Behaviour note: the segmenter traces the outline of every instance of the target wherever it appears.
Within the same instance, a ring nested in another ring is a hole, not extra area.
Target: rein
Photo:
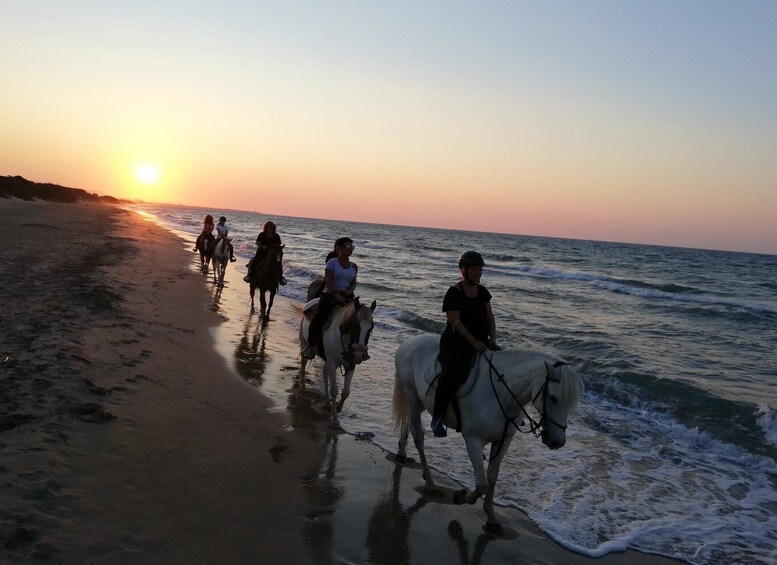
[[[489,365],[489,379],[496,399],[502,413],[506,420],[498,450],[492,455],[492,459],[498,455],[504,445],[509,425],[512,424],[519,433],[530,433],[539,439],[547,421],[564,430],[568,429],[546,415],[546,404],[549,382],[560,383],[560,379],[552,376],[550,366],[545,362],[546,373],[543,384],[531,400],[532,405],[542,393],[542,413],[538,422],[534,420],[506,383],[503,374],[499,372],[493,364],[491,359],[481,352],[481,354]],[[520,408],[519,412],[513,418],[508,415],[501,401],[494,382],[493,374],[496,374],[498,382],[502,383],[512,398]],[[530,422],[530,430],[522,430],[515,421],[522,413]],[[567,364],[559,360],[551,368],[556,368]]]

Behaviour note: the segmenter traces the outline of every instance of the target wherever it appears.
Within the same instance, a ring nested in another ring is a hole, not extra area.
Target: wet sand
[[[537,529],[522,512],[498,508],[508,534],[498,537],[484,533],[481,504],[458,506],[451,503],[452,483],[444,499],[425,497],[417,465],[395,466],[390,455],[366,441],[329,429],[319,394],[297,395],[298,351],[291,302],[276,296],[274,320],[264,326],[250,310],[240,262],[230,265],[223,291],[199,272],[190,243],[132,213],[106,205],[0,200],[3,259],[0,265],[3,303],[0,318],[0,414],[0,561],[19,563],[551,563],[653,564],[669,561],[631,551],[592,560],[563,549]],[[321,368],[315,364],[309,378],[316,381]]]

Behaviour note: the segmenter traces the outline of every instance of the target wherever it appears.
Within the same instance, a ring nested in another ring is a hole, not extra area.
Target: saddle
[[[460,433],[462,418],[459,403],[459,398],[463,398],[469,395],[474,388],[476,379],[472,377],[474,366],[478,357],[473,355],[471,363],[468,369],[467,378],[458,388],[449,401],[450,405],[454,412],[456,419],[456,431]],[[436,394],[437,386],[437,382],[442,372],[438,354],[435,366],[436,373],[424,373],[424,380],[427,385],[427,396],[432,390]]]
[[[307,320],[311,321],[315,315],[318,309],[319,303],[317,299],[315,302],[311,303],[310,302],[304,307],[302,312]],[[335,315],[344,305],[340,305],[338,304],[332,311],[329,316],[324,322],[321,327],[323,330],[327,328],[331,322]]]

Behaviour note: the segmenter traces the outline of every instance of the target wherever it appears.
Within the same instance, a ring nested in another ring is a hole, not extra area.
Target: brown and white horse
[[[214,281],[219,287],[223,287],[224,283],[224,278],[227,266],[230,261],[231,253],[230,248],[231,246],[229,238],[220,238],[215,244],[212,255],[213,259]]]
[[[342,411],[343,405],[350,393],[350,385],[356,366],[368,359],[368,343],[373,326],[373,313],[376,307],[376,300],[368,307],[361,305],[357,297],[354,301],[336,309],[322,329],[322,335],[319,344],[319,355],[323,354],[325,364],[322,372],[324,381],[324,391],[326,402],[330,409],[330,426],[339,427],[338,413]],[[306,303],[302,310],[299,333],[299,339],[302,352],[306,347],[310,321],[305,312],[311,312],[318,304],[318,298]],[[337,377],[337,367],[342,367],[344,371],[343,389],[339,403],[335,404],[338,392]],[[305,371],[308,360],[302,355],[299,377],[301,391],[305,390]]]

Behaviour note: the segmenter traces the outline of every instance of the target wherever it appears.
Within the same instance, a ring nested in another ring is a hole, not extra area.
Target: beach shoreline
[[[298,396],[295,385],[298,353],[294,328],[279,321],[263,325],[249,311],[241,272],[231,265],[224,290],[198,272],[189,242],[127,210],[96,203],[61,204],[0,199],[0,214],[7,228],[0,242],[9,253],[0,270],[6,301],[0,320],[10,330],[1,340],[2,414],[0,418],[0,475],[7,486],[0,496],[0,557],[15,562],[110,563],[386,562],[663,563],[671,560],[630,551],[593,559],[565,550],[542,533],[521,511],[498,508],[508,533],[500,538],[483,533],[481,504],[458,506],[423,496],[418,466],[396,467],[389,454],[371,443],[330,429],[318,395]],[[293,303],[278,295],[274,309],[279,320],[289,317]],[[308,378],[318,378],[315,365]]]

